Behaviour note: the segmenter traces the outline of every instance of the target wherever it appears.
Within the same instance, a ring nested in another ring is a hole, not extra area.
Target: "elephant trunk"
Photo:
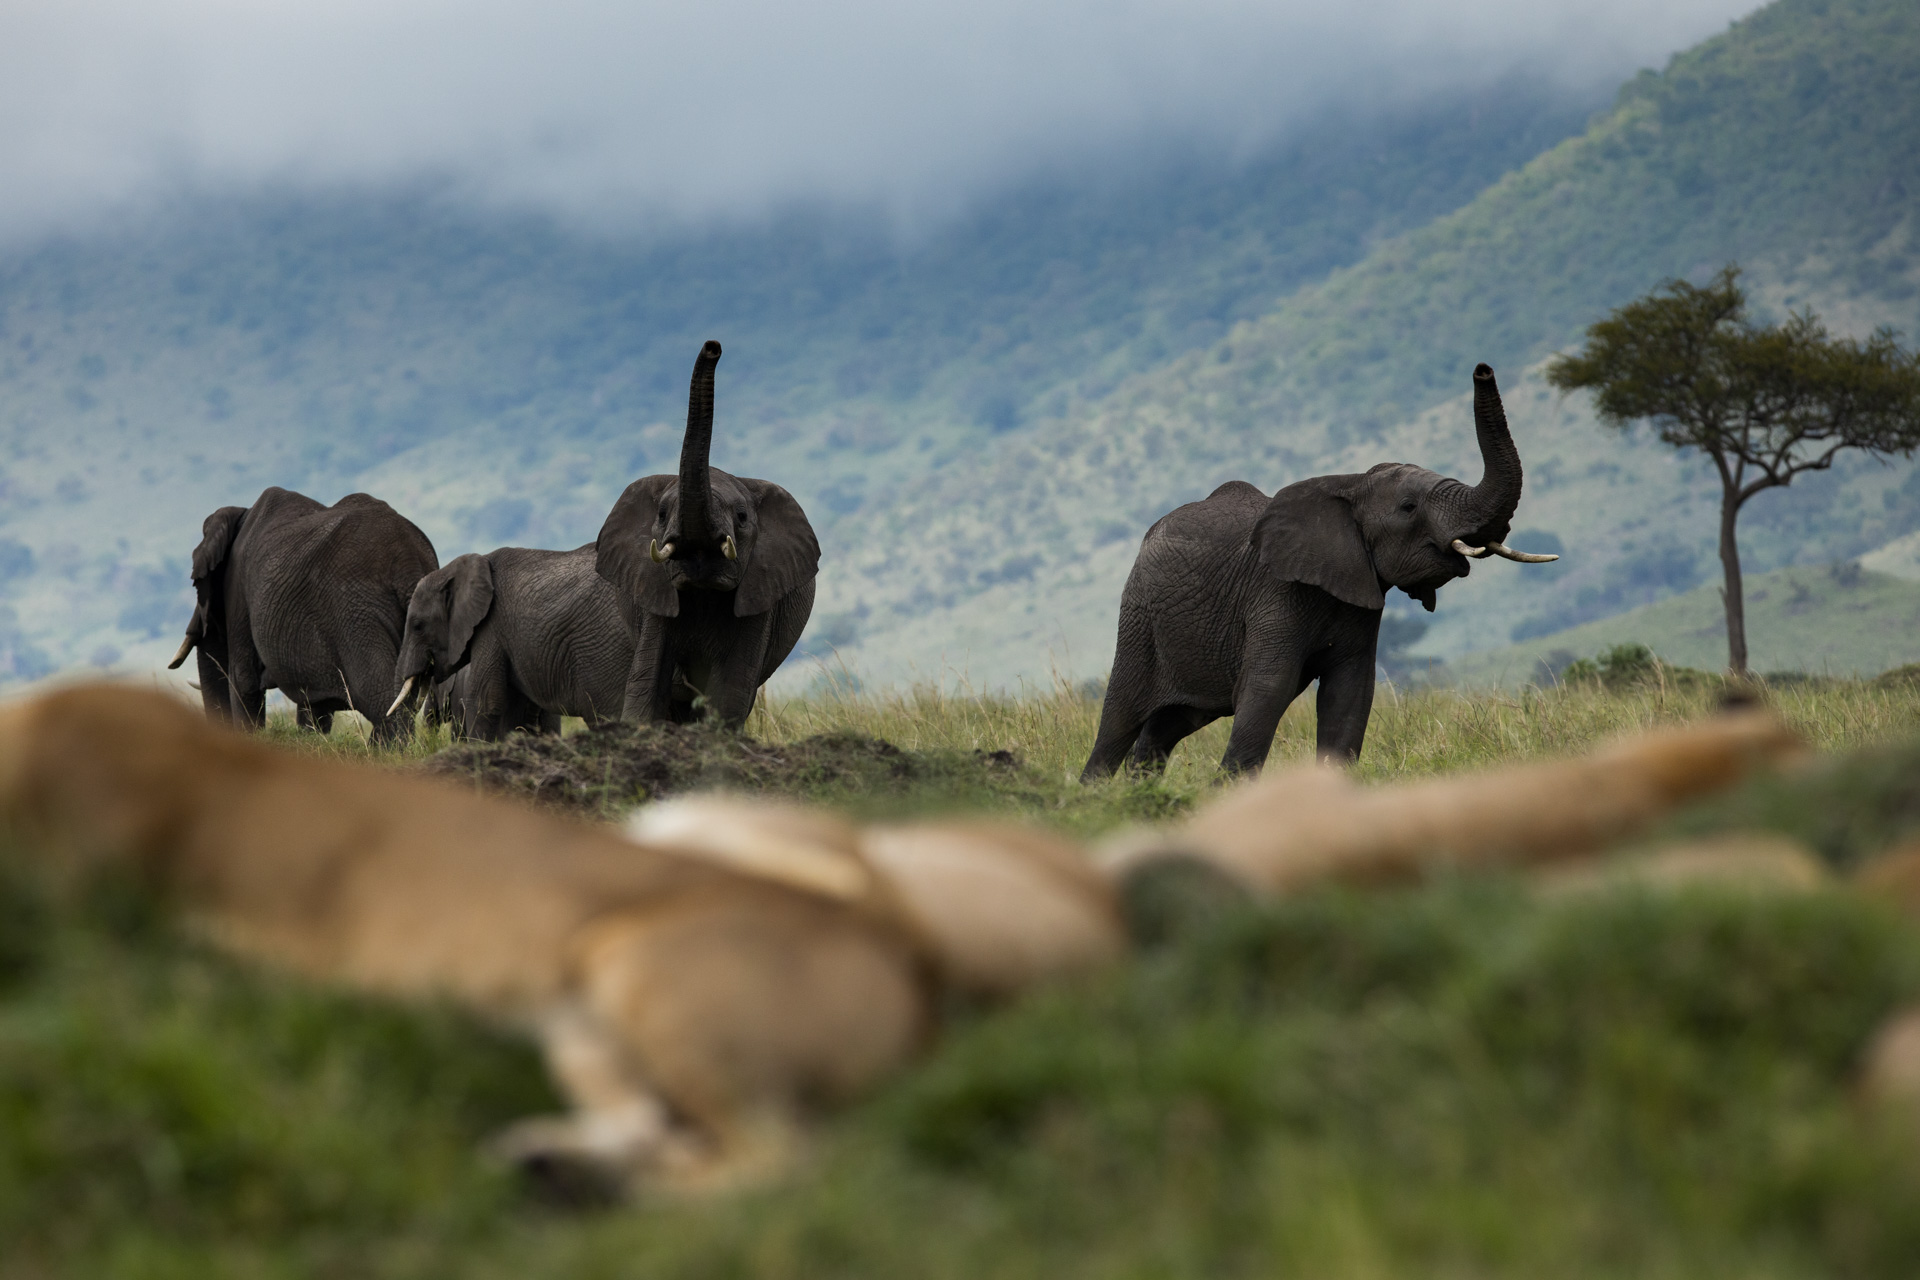
[[[696,542],[709,539],[712,527],[709,463],[713,423],[716,366],[723,350],[717,341],[707,340],[698,356],[691,379],[687,425],[680,459],[678,491],[678,528],[672,531],[682,538]]]
[[[1483,461],[1483,476],[1479,484],[1469,489],[1464,506],[1464,521],[1469,540],[1477,544],[1501,543],[1510,531],[1510,521],[1517,508],[1522,489],[1522,465],[1509,430],[1493,369],[1484,363],[1476,366],[1473,374],[1476,433]]]
[[[437,665],[434,661],[434,656],[425,642],[410,630],[404,640],[396,661],[395,678],[405,685],[425,676]]]

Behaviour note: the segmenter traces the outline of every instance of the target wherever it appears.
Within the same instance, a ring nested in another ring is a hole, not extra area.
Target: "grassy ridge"
[[[1843,566],[1788,569],[1747,578],[1745,595],[1754,669],[1764,671],[1793,671],[1845,677],[1875,673],[1913,661],[1920,653],[1920,583]],[[1618,615],[1487,652],[1464,655],[1446,664],[1445,677],[1458,684],[1515,686],[1540,678],[1541,668],[1558,669],[1571,657],[1590,657],[1617,644],[1643,642],[1668,663],[1715,672],[1726,665],[1725,614],[1718,587],[1704,587]]]
[[[1035,1276],[1900,1276],[1913,1255],[1920,1148],[1850,1104],[1851,1070],[1879,1018],[1920,991],[1920,930],[1848,895],[1607,897],[1543,904],[1502,880],[1451,881],[1380,897],[1325,895],[1222,917],[1084,987],[1043,994],[1003,1011],[965,1013],[928,1062],[827,1130],[804,1178],[735,1203],[565,1216],[530,1203],[470,1155],[492,1128],[551,1103],[531,1052],[451,1011],[368,1002],[246,969],[181,938],[144,902],[110,890],[56,907],[18,875],[0,882],[0,1277],[596,1277]],[[750,728],[777,743],[836,733],[885,737],[910,754],[1017,749],[1022,766],[945,774],[952,788],[915,793],[921,807],[989,807],[1089,833],[1189,803],[1214,784],[1211,740],[1183,750],[1166,782],[1070,783],[1092,731],[1094,704],[1064,689],[1052,697],[959,699],[933,693],[765,704]],[[1780,711],[1831,752],[1823,769],[1684,817],[1685,830],[1761,825],[1794,831],[1840,862],[1865,858],[1920,824],[1915,760],[1884,744],[1920,739],[1920,685],[1839,683],[1774,690]],[[1609,693],[1593,687],[1512,696],[1433,693],[1381,698],[1364,772],[1382,780],[1562,754],[1616,731],[1707,714],[1710,693],[1655,685]],[[373,754],[351,729],[324,740],[277,722],[271,732],[302,748],[356,758]],[[1312,728],[1304,707],[1284,724],[1279,756],[1304,757]],[[426,737],[386,762],[411,768],[442,745]],[[1834,829],[1834,815],[1871,813],[1876,822]],[[877,798],[842,790],[829,798],[860,809]]]

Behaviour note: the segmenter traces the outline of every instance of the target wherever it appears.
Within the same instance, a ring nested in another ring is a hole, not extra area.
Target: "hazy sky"
[[[1247,152],[1321,104],[1384,101],[1528,70],[1583,85],[1656,64],[1754,7],[1753,0],[1268,0],[723,0],[668,4],[573,0],[0,0],[0,231],[32,232],[157,191],[267,182],[331,185],[436,178],[481,198],[619,222],[757,210],[800,198],[878,204],[906,221],[941,213],[971,195],[1044,166],[1171,140]]]

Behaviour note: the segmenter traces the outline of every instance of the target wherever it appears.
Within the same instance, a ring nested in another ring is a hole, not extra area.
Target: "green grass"
[[[1275,1276],[1901,1276],[1919,1245],[1920,1154],[1902,1130],[1872,1123],[1848,1101],[1849,1072],[1880,1017],[1920,990],[1920,939],[1910,926],[1845,895],[1596,899],[1545,909],[1502,883],[1471,883],[1372,898],[1329,894],[1233,916],[1085,986],[963,1020],[928,1062],[826,1131],[803,1177],[736,1202],[560,1215],[522,1200],[469,1155],[488,1128],[544,1101],[530,1055],[446,1013],[397,1011],[254,975],[160,934],[128,932],[94,915],[52,915],[0,1006],[0,1183],[6,1276],[1159,1277]]]
[[[473,1155],[486,1133],[552,1103],[530,1049],[453,1011],[376,1002],[253,970],[180,937],[148,904],[120,892],[55,906],[20,876],[0,881],[0,1277],[641,1277],[692,1280],[854,1277],[1905,1276],[1920,1247],[1920,1141],[1860,1110],[1850,1089],[1864,1043],[1890,1008],[1920,996],[1920,928],[1852,895],[1634,894],[1542,903],[1500,878],[1445,880],[1390,895],[1326,894],[1212,915],[1099,979],[992,1011],[961,1012],[926,1062],[826,1128],[800,1177],[736,1201],[565,1214],[536,1204]],[[818,701],[772,700],[750,726],[764,741],[797,742],[826,732],[886,737],[909,754],[1018,749],[1020,770],[970,774],[957,766],[913,804],[983,807],[1089,832],[1189,803],[1211,787],[1218,736],[1183,749],[1167,781],[1071,784],[1098,709],[1076,695],[967,701],[927,692]],[[1679,833],[1765,826],[1798,834],[1840,865],[1859,862],[1920,826],[1920,681],[1781,685],[1767,696],[1825,751],[1817,767],[1725,797],[1675,820]],[[1363,774],[1378,780],[1575,752],[1615,732],[1708,714],[1711,689],[1641,685],[1477,695],[1382,695]],[[416,768],[436,741],[377,756],[350,726],[324,740],[277,722],[268,732],[298,748]],[[1289,716],[1277,754],[1302,759],[1311,743],[1310,706]]]
[[[1096,834],[1126,822],[1153,819],[1181,811],[1224,782],[1216,767],[1230,734],[1231,720],[1218,721],[1178,746],[1162,779],[1123,775],[1083,788],[1077,780],[1097,730],[1100,703],[1062,685],[1051,692],[1016,696],[961,697],[933,687],[822,698],[762,697],[747,726],[747,738],[785,746],[824,736],[844,735],[890,742],[924,767],[910,780],[864,772],[813,783],[806,774],[781,785],[784,793],[864,814],[965,810],[1026,817],[1079,834]],[[1368,781],[1387,781],[1578,753],[1620,734],[1699,719],[1717,710],[1721,690],[1712,682],[1669,680],[1657,672],[1645,682],[1612,691],[1593,685],[1507,691],[1379,688],[1358,775]],[[1764,690],[1770,706],[1821,751],[1851,750],[1920,735],[1920,684],[1912,681],[1784,680]],[[366,740],[363,722],[343,714],[331,738],[299,731],[289,716],[274,716],[267,733],[287,745],[351,759],[377,758],[400,767],[420,764],[450,743],[445,729],[423,732],[403,748],[377,752]],[[1303,763],[1313,758],[1316,720],[1311,692],[1283,716],[1269,764]],[[1008,770],[977,760],[977,752],[1012,752],[1018,766]],[[616,793],[601,812],[610,817],[629,802]]]

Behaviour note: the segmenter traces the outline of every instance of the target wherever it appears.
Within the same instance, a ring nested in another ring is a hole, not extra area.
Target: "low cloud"
[[[1750,0],[1394,0],[1356,7],[1290,0],[947,0],[919,4],[890,0],[713,0],[699,5],[590,0],[0,0],[0,231],[33,233],[158,193],[254,184],[336,186],[434,181],[474,199],[618,225],[755,212],[798,200],[880,207],[904,222],[937,216],[994,185],[1049,166],[1170,144],[1250,152],[1316,108],[1378,104],[1527,73],[1583,87],[1658,63],[1751,8]]]

